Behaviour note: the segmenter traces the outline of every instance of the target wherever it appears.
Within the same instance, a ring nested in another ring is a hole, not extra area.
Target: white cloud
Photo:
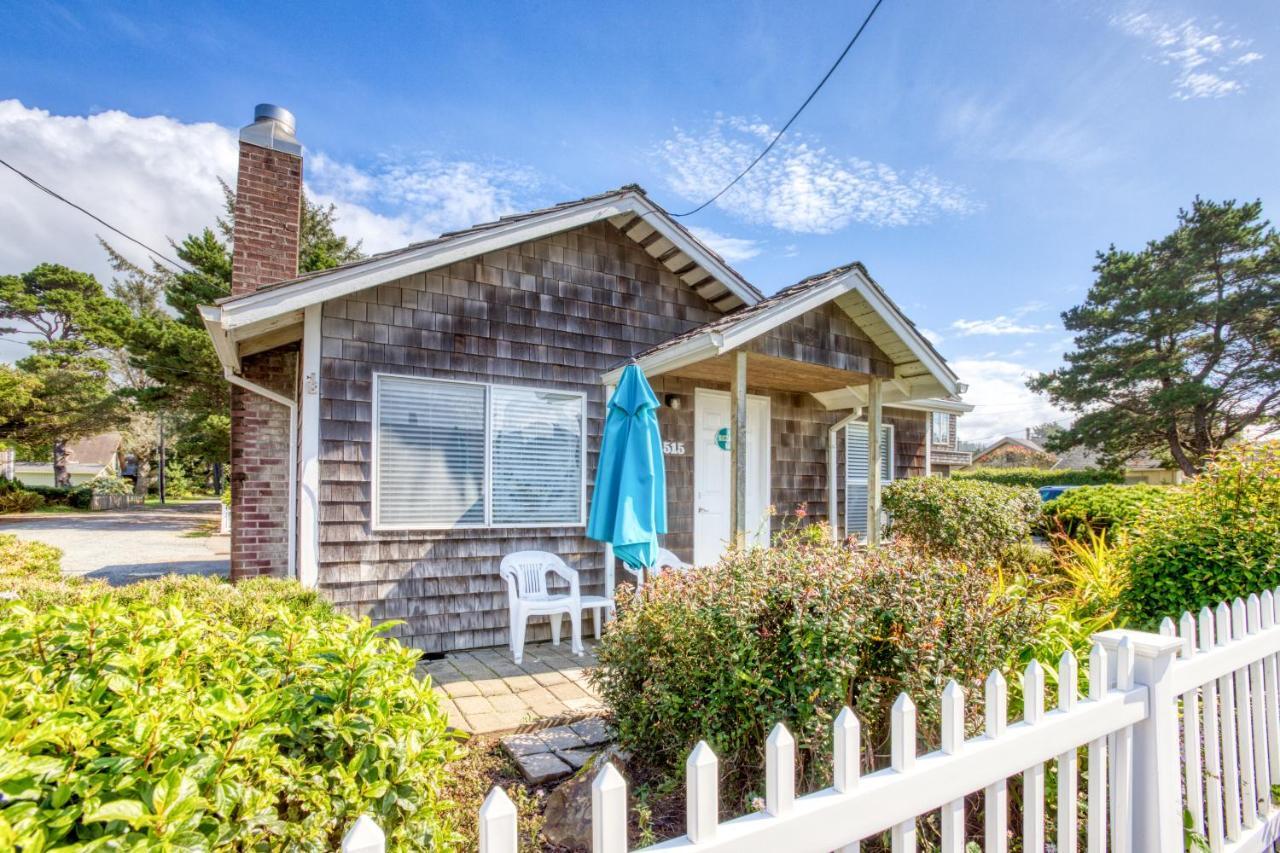
[[[736,263],[748,260],[757,256],[761,253],[762,249],[758,241],[724,235],[709,228],[690,226],[689,231],[716,252],[726,261],[730,263]]]
[[[1247,85],[1237,71],[1264,58],[1260,52],[1247,50],[1251,41],[1222,35],[1222,23],[1216,20],[1204,27],[1192,17],[1180,22],[1173,22],[1152,12],[1133,12],[1111,18],[1111,24],[1127,34],[1145,41],[1155,50],[1154,60],[1176,69],[1173,97],[1182,100],[1224,97],[1242,93]]]
[[[891,227],[929,222],[941,215],[966,215],[979,207],[965,190],[941,179],[925,168],[905,174],[886,164],[832,154],[816,140],[798,134],[786,136],[753,170],[716,202],[719,207],[744,220],[790,232],[827,234],[856,223]],[[716,193],[747,165],[776,131],[766,124],[737,117],[719,117],[705,133],[690,133],[676,127],[673,137],[661,143],[657,152],[667,165],[671,188],[683,197],[699,203]]]
[[[219,178],[234,185],[237,161],[237,131],[211,123],[186,123],[162,116],[139,117],[115,110],[84,116],[61,116],[11,100],[0,100],[0,152],[16,167],[156,249],[172,256],[168,242],[212,224],[224,207]],[[449,160],[429,155],[380,160],[370,169],[334,161],[322,152],[306,150],[305,167],[308,191],[316,201],[337,205],[339,233],[363,241],[366,251],[380,251],[494,218],[524,207],[523,198],[538,184],[534,173],[511,165]],[[0,168],[0,273],[19,273],[45,261],[62,263],[110,280],[112,273],[95,235],[101,234],[131,259],[146,264],[148,253]],[[25,348],[0,341],[0,359],[19,357]]]
[[[1057,328],[1050,324],[1030,324],[1021,322],[1016,318],[1027,312],[1021,311],[1012,316],[1000,315],[993,318],[980,320],[956,319],[950,327],[963,337],[979,335],[1014,335],[1037,334]]]
[[[995,98],[967,94],[953,99],[939,118],[941,130],[965,156],[1000,161],[1049,164],[1060,167],[1079,167],[1096,165],[1109,159],[1113,154],[1089,126],[1092,116],[1060,117],[1037,117],[1039,110],[1031,109],[1011,91],[1007,90]]]
[[[335,161],[320,152],[307,158],[308,189],[317,200],[332,201],[338,206],[341,227],[361,236],[370,252],[393,248],[446,231],[492,220],[528,207],[520,201],[538,186],[538,178],[532,171],[509,164],[446,160],[429,153],[397,158],[383,157],[367,170]],[[380,209],[395,211],[390,214],[375,212]]]
[[[939,345],[946,340],[944,336],[931,329],[923,327],[919,327],[918,330],[922,336],[926,338],[929,342],[935,346]]]
[[[1048,399],[1029,390],[1025,382],[1037,372],[1019,363],[998,359],[960,359],[950,363],[957,374],[969,387],[963,397],[976,408],[958,419],[960,438],[971,441],[989,442],[1003,435],[1023,435],[1026,428],[1051,421],[1064,422],[1070,415],[1051,404]]]

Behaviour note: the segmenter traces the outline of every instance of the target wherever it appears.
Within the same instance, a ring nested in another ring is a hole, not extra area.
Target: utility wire
[[[0,164],[7,168],[38,189],[56,199],[68,205],[124,238],[138,245],[159,259],[182,272],[192,272],[187,267],[158,251],[99,217],[83,207],[71,201],[6,161],[0,158]]]
[[[769,153],[827,82],[840,65],[864,31],[884,0],[877,0],[853,36],[830,68],[816,86],[768,144],[749,165],[713,196],[693,209],[682,213],[672,213],[671,216],[677,218],[687,217],[696,214],[717,200],[744,177]]]

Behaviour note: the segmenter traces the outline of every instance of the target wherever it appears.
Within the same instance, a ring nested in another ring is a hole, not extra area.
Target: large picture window
[[[585,399],[581,394],[525,388],[378,375],[375,400],[374,525],[382,529],[442,529],[491,526],[515,527],[577,525],[583,524],[583,472]]]

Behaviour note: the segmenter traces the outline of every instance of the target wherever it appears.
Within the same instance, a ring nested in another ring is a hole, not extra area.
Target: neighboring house
[[[330,270],[296,277],[302,163],[291,114],[265,105],[241,135],[235,218],[232,297],[201,310],[232,388],[232,575],[288,574],[317,587],[344,611],[400,621],[394,635],[429,652],[499,644],[507,640],[507,593],[497,569],[502,555],[527,548],[556,552],[581,573],[584,591],[612,587],[615,568],[607,547],[583,535],[607,395],[626,363],[638,362],[658,395],[667,475],[669,530],[662,543],[686,561],[713,561],[732,539],[765,542],[799,504],[813,520],[833,517],[842,532],[867,533],[884,479],[927,474],[933,455],[930,410],[955,414],[965,385],[859,263],[806,279],[767,298],[634,186],[459,231]]]
[[[1147,455],[1141,455],[1127,462],[1124,469],[1125,484],[1180,485],[1185,479],[1182,471],[1175,467],[1170,467]],[[1074,447],[1060,455],[1052,467],[1056,470],[1079,470],[1092,469],[1102,467],[1096,454],[1082,447]]]
[[[1004,436],[972,456],[972,465],[982,467],[1033,467],[1050,468],[1056,458],[1032,439],[1013,436]]]
[[[67,469],[73,486],[83,485],[100,475],[119,473],[119,452],[122,441],[120,434],[112,432],[97,435],[67,444]],[[30,462],[20,460],[13,465],[14,478],[26,485],[33,486],[54,486],[53,461]]]
[[[973,410],[973,405],[956,400],[929,400],[924,406],[928,412],[929,442],[929,455],[928,466],[930,474],[947,476],[972,464],[972,455],[970,451],[958,449],[957,424],[959,416]]]

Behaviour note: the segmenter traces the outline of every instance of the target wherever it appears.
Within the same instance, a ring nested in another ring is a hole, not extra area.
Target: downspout
[[[838,470],[838,456],[836,446],[836,441],[839,431],[862,415],[862,407],[855,407],[850,414],[838,421],[829,428],[827,444],[828,500],[828,520],[833,541],[840,541],[840,524],[838,510],[839,501],[838,482],[836,474]]]
[[[228,368],[224,368],[224,375],[228,382],[257,394],[267,399],[286,407],[289,413],[288,467],[289,473],[288,487],[287,542],[287,575],[298,580],[296,568],[296,523],[297,509],[296,500],[297,478],[297,403],[286,396],[244,378]]]

